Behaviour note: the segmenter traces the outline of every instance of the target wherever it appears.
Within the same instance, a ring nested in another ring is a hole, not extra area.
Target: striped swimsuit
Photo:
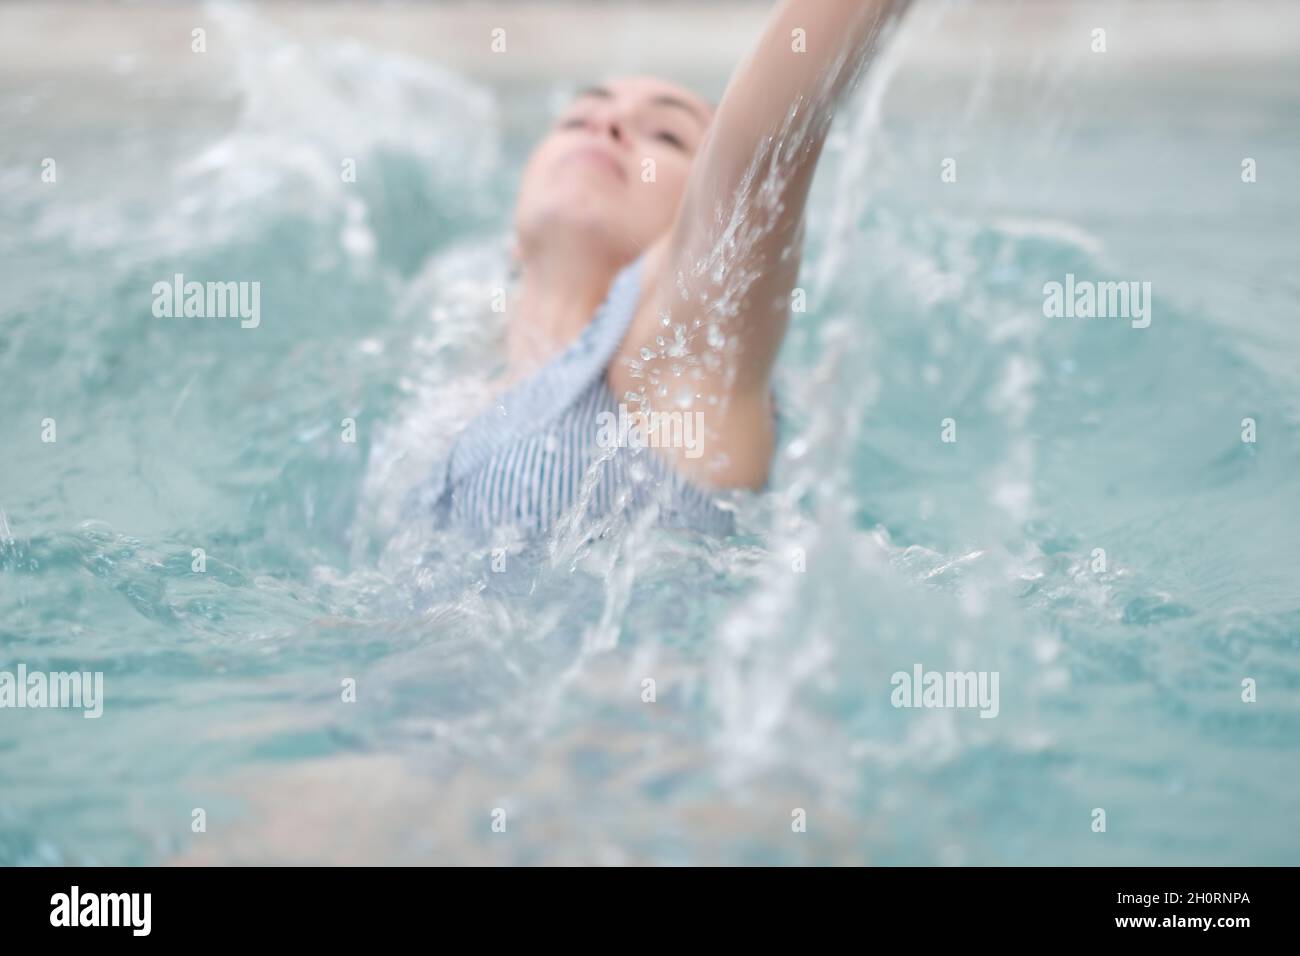
[[[606,299],[577,340],[554,360],[501,395],[489,410],[475,418],[456,439],[422,498],[432,504],[435,525],[485,533],[509,527],[531,534],[544,533],[579,504],[588,518],[601,518],[620,511],[630,514],[656,505],[658,523],[722,536],[734,531],[732,512],[721,504],[726,493],[705,491],[684,479],[652,448],[618,447],[606,449],[597,445],[602,421],[618,420],[619,405],[606,384],[605,371],[627,332],[640,296],[640,260],[618,274]]]

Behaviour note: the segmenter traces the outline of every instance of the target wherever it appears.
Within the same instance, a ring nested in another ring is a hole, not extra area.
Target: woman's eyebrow
[[[688,113],[704,125],[708,126],[708,118],[698,107],[687,100],[671,94],[662,94],[655,97],[650,102],[655,105],[678,108]],[[607,88],[602,86],[591,86],[580,91],[575,95],[575,100],[591,97],[605,99],[612,99],[614,94]]]
[[[673,95],[664,94],[656,97],[651,101],[656,105],[676,107],[689,113],[703,124],[707,125],[708,119],[694,104]]]

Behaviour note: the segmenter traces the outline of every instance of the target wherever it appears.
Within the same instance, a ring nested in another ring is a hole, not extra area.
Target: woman
[[[726,491],[763,488],[767,480],[777,432],[769,377],[785,330],[799,265],[804,205],[835,105],[868,59],[880,29],[907,0],[781,0],[751,57],[736,71],[716,112],[701,97],[664,80],[637,77],[614,80],[581,92],[532,155],[523,176],[516,211],[515,254],[521,277],[520,294],[508,311],[508,382],[496,404],[459,435],[431,490],[438,522],[488,532],[506,528],[543,533],[561,521],[645,511],[658,522],[724,534],[732,526]]]

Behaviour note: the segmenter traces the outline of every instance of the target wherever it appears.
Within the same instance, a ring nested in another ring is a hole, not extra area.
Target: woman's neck
[[[618,264],[599,256],[543,256],[531,257],[523,263],[519,292],[516,301],[512,304],[507,336],[508,377],[514,379],[530,373],[561,352],[577,339],[607,295],[611,283],[618,270]]]

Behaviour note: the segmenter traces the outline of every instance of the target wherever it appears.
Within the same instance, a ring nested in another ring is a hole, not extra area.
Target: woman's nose
[[[626,126],[621,116],[613,110],[606,109],[599,112],[593,118],[592,125],[597,133],[608,135],[615,143],[622,144],[627,139]]]

